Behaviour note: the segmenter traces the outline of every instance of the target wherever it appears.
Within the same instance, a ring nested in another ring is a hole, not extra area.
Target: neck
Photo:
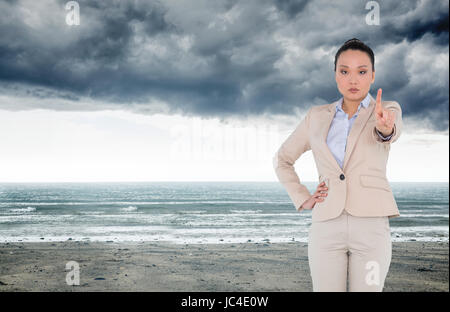
[[[356,111],[358,106],[361,102],[363,100],[358,100],[354,101],[350,100],[344,98],[342,104],[342,108],[345,112],[349,113],[348,112]]]
[[[355,101],[343,100],[342,107],[343,111],[348,115],[348,119],[352,118],[352,116],[356,113],[358,106],[361,102],[362,101]]]

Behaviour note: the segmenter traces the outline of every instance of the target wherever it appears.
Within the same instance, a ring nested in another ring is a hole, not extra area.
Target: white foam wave
[[[29,206],[25,208],[14,208],[9,210],[9,212],[20,213],[27,213],[36,211],[36,208],[34,207]]]
[[[80,202],[33,202],[29,201],[25,202],[15,202],[14,204],[18,206],[23,205],[27,205],[31,204],[37,206],[63,206],[61,205],[68,206],[103,205],[130,205],[134,204],[141,205],[161,205],[165,204],[170,205],[195,204],[262,204],[266,205],[273,204],[291,204],[291,201],[241,201],[237,200],[233,201],[225,200],[197,200],[195,201],[102,201]],[[4,203],[0,203],[0,206],[4,205]]]
[[[136,211],[139,209],[135,206],[127,206],[129,207],[124,207],[119,210],[126,212],[131,212]]]
[[[230,212],[238,214],[251,214],[260,213],[263,211],[261,210],[230,210]]]

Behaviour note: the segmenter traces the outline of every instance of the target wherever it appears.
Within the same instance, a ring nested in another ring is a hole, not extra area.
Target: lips
[[[350,92],[355,92],[359,91],[359,89],[353,88],[349,89]]]

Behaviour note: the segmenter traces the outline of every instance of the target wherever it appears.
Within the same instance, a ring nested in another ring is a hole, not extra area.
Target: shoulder
[[[336,101],[332,103],[319,105],[315,105],[311,107],[310,108],[307,113],[311,115],[319,115],[330,110],[335,110]]]
[[[400,104],[396,101],[381,101],[383,108],[396,110],[401,112],[401,108]]]

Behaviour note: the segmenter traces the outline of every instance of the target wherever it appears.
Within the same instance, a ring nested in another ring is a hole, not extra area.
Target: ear
[[[371,84],[373,84],[375,80],[375,71],[373,71],[372,74],[372,79]]]

